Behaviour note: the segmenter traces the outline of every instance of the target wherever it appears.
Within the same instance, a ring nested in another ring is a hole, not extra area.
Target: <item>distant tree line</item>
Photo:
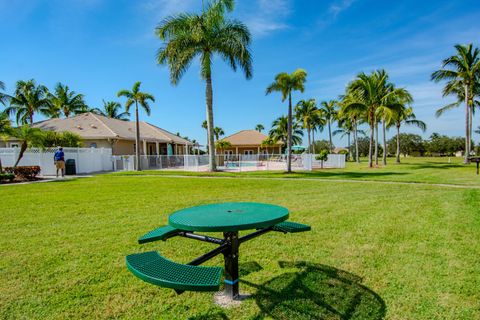
[[[399,135],[400,147],[400,155],[405,157],[408,156],[454,156],[457,152],[465,153],[465,137],[449,137],[445,135],[441,135],[437,133],[433,133],[428,139],[424,139],[418,134],[402,133]],[[362,158],[368,156],[369,150],[369,138],[363,137],[358,139],[359,154]],[[397,151],[397,135],[387,141],[387,155],[390,156],[395,155]],[[379,154],[383,153],[383,150],[379,150]],[[473,150],[473,140],[471,147]]]

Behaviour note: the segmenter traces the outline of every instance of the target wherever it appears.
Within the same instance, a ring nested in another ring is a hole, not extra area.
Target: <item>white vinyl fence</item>
[[[77,174],[84,174],[105,171],[113,171],[112,154],[112,150],[108,148],[64,148],[65,160],[74,159],[75,161]],[[53,159],[56,148],[42,150],[40,149],[28,149],[24,154],[18,166],[40,166],[41,170],[41,175],[56,175],[56,170]],[[13,166],[17,160],[20,149],[18,148],[0,148],[0,157],[2,161],[2,165],[5,167]]]
[[[266,171],[270,170],[277,171],[285,171],[287,166],[286,155],[282,154],[274,154],[270,155],[264,154],[260,155],[216,155],[217,168],[222,171],[235,172],[260,171]],[[197,172],[208,171],[209,158],[208,155],[162,155],[158,156],[140,156],[140,165],[142,170],[180,170]],[[292,156],[292,170],[310,170],[322,167],[320,161],[315,160],[315,155],[309,154],[293,155]],[[135,170],[135,156],[128,155],[126,156],[113,156],[114,166],[114,171],[130,171]],[[327,161],[324,161],[323,168],[345,168],[345,155],[330,154]]]
[[[323,162],[323,168],[345,168],[346,155],[344,154],[329,154],[327,160]],[[315,155],[313,155],[312,169],[316,169],[321,168],[321,161],[317,160],[315,160]]]

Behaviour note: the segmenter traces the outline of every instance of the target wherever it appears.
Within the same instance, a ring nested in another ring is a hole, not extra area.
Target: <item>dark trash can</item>
[[[65,174],[68,175],[76,175],[76,166],[75,159],[67,159],[65,165]]]

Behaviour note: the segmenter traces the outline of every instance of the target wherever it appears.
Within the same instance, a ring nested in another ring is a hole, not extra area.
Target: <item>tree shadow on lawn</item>
[[[391,176],[408,175],[410,172],[403,172],[381,171],[374,171],[377,169],[368,169],[372,171],[358,172],[342,172],[334,171],[336,172],[328,171],[318,171],[308,172],[308,176],[321,178],[324,177],[334,177],[346,179],[372,178],[375,177]]]
[[[253,297],[261,311],[254,319],[261,319],[268,317],[275,319],[358,319],[380,320],[386,316],[386,305],[382,298],[372,290],[361,284],[362,279],[354,274],[326,265],[303,262],[279,262],[281,268],[297,268],[297,271],[285,273],[260,285],[243,280],[241,282],[257,289]]]
[[[433,162],[430,163],[432,164],[411,164],[409,165],[413,168],[411,169],[445,169],[462,168],[466,166],[467,165],[459,164],[441,164]]]

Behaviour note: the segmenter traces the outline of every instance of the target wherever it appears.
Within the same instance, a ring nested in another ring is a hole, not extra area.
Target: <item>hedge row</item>
[[[10,174],[12,174],[16,177],[27,180],[35,180],[37,176],[41,171],[41,168],[38,166],[19,166],[17,167],[5,167],[4,169],[5,173]]]
[[[14,180],[15,176],[14,174],[10,173],[0,173],[0,182],[3,181],[8,181],[12,182]]]

